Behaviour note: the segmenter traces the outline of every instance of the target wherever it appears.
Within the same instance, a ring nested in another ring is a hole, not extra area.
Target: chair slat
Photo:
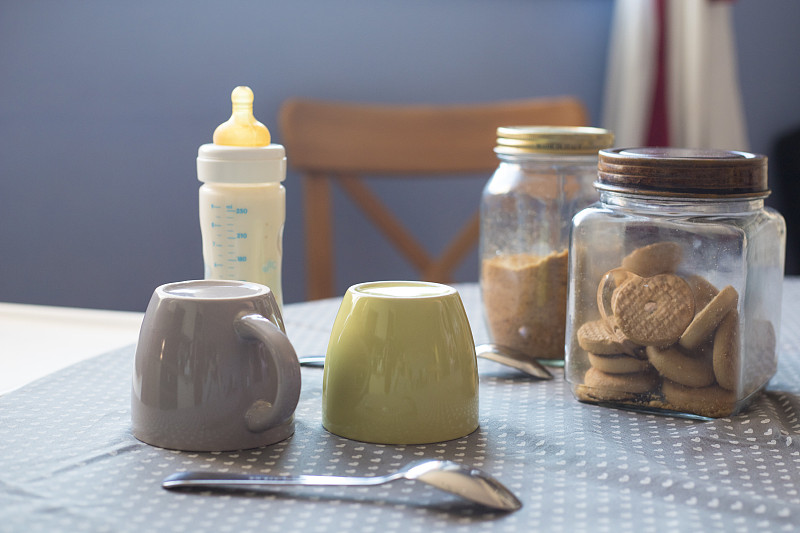
[[[554,125],[581,126],[586,124],[587,114],[582,102],[572,97],[529,99],[468,105],[389,105],[353,103],[294,98],[286,101],[280,110],[280,127],[290,166],[303,174],[307,267],[307,297],[312,300],[336,295],[335,280],[331,184],[336,182],[386,237],[420,273],[421,278],[431,281],[450,282],[455,269],[479,240],[479,214],[475,214],[439,254],[428,252],[403,224],[402,219],[392,212],[371,190],[362,178],[429,179],[433,177],[472,177],[476,174],[485,174],[487,179],[498,163],[494,153],[497,127],[512,125]]]

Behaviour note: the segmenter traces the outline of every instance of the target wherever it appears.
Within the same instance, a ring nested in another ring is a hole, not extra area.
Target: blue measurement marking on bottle
[[[239,218],[248,214],[248,208],[238,207],[232,203],[224,204],[211,204],[216,210],[215,220],[211,223],[216,236],[215,249],[216,260],[214,264],[215,268],[222,268],[227,272],[226,276],[235,276],[239,269],[248,263],[248,255],[241,255],[243,251],[237,241],[247,239],[248,235],[238,223]]]

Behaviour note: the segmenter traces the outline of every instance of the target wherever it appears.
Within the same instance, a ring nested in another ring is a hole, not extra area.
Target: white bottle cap
[[[286,172],[286,159],[284,146],[278,144],[256,147],[243,147],[219,145],[209,143],[199,147],[197,161],[197,174],[199,181],[206,183],[236,183],[240,184],[281,182],[285,180]]]

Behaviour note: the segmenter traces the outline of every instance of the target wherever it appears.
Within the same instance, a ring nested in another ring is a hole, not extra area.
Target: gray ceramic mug
[[[144,317],[136,349],[132,389],[132,423],[134,436],[149,444],[166,448],[190,451],[222,451],[252,448],[275,443],[288,437],[294,432],[294,412],[300,395],[300,368],[294,348],[286,337],[280,310],[270,289],[262,285],[241,281],[197,280],[162,285],[154,291]]]

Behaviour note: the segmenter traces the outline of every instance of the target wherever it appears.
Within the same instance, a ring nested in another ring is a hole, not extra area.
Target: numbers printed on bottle
[[[247,237],[247,233],[237,233],[236,238],[239,239],[246,239]]]
[[[247,208],[236,208],[236,214],[247,214]]]

